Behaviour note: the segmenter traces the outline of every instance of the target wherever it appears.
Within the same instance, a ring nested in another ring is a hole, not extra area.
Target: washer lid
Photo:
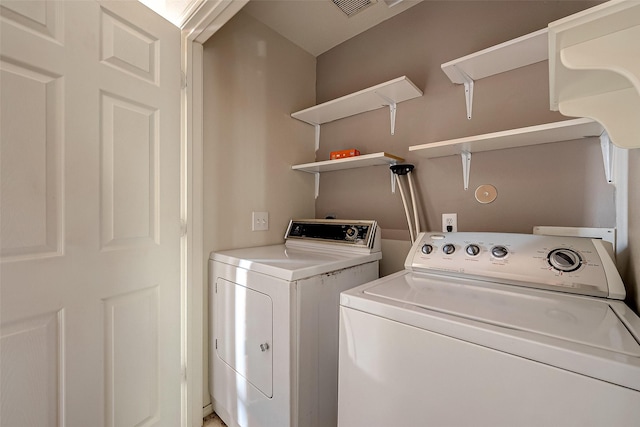
[[[212,253],[210,259],[289,281],[297,280],[331,272],[378,260],[382,257],[381,252],[365,253],[332,252],[326,251],[322,252],[310,250],[287,248],[284,244],[223,251]]]
[[[444,278],[440,276],[416,273],[403,275],[388,281],[381,280],[364,290],[364,294],[397,302],[403,304],[518,331],[524,331],[634,357],[640,357],[640,345],[612,308],[611,303],[607,300],[534,289],[530,289],[460,278]]]

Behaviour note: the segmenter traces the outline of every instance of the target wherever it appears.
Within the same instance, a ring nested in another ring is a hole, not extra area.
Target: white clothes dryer
[[[224,251],[212,253],[210,259],[210,372],[209,382],[214,410],[228,426],[257,427],[328,427],[337,425],[337,407],[339,295],[343,291],[378,278],[381,240],[376,221],[308,220],[292,220],[286,232],[284,244]]]
[[[625,295],[624,287],[604,242],[585,238],[491,233],[422,233],[414,244],[405,262],[405,270],[342,293],[340,319],[339,396],[339,427],[406,426],[637,426],[640,419],[640,320],[621,300]]]

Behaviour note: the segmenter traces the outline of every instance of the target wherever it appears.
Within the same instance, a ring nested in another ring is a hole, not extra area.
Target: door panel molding
[[[63,357],[64,311],[60,310],[18,320],[2,325],[0,333],[0,367],[2,390],[2,395],[0,411],[2,415],[2,426],[64,426],[64,388]]]
[[[105,9],[101,7],[101,61],[119,70],[159,86],[159,58],[160,48],[158,39],[131,23],[126,21]]]
[[[54,1],[25,1],[10,0],[4,1],[0,5],[0,16],[16,25],[21,27],[26,30],[39,35],[52,41],[62,44],[64,35],[63,31],[62,2]]]
[[[160,420],[158,387],[159,383],[159,323],[158,288],[155,287],[104,299],[105,324],[106,328],[104,353],[105,365],[105,381],[106,427],[124,426],[145,426],[154,424]]]
[[[159,117],[160,113],[156,108],[103,91],[100,92],[101,148],[101,247],[105,250],[158,245],[160,241],[159,228],[160,219],[159,214]]]
[[[4,57],[0,61],[1,109],[3,122],[14,124],[10,126],[3,125],[1,130],[2,152],[0,171],[2,187],[0,194],[0,204],[3,208],[0,219],[2,236],[0,256],[3,261],[18,261],[39,259],[63,255],[64,249],[63,239],[64,220],[62,207],[64,203],[63,180],[63,170],[64,80],[59,74]]]

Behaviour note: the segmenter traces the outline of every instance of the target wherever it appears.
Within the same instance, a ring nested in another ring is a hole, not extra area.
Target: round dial
[[[491,254],[496,258],[505,258],[508,254],[508,249],[504,246],[498,245],[491,248]]]
[[[421,248],[421,252],[424,254],[431,254],[433,251],[433,246],[429,244],[424,244]]]
[[[346,240],[350,240],[351,241],[355,240],[358,236],[358,229],[355,227],[351,227],[347,229],[345,235]]]
[[[582,258],[576,251],[564,248],[559,248],[551,251],[547,257],[548,263],[556,270],[564,272],[570,272],[578,270],[582,264]]]
[[[450,255],[454,253],[455,251],[455,246],[452,244],[446,244],[442,247],[442,251],[447,255]]]
[[[480,250],[479,246],[475,244],[471,244],[467,246],[465,250],[468,255],[472,256],[476,256],[479,254]]]

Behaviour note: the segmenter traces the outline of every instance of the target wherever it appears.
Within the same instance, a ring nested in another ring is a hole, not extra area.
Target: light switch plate
[[[252,231],[264,231],[268,230],[269,226],[269,216],[268,212],[257,212],[253,211],[252,214]]]

